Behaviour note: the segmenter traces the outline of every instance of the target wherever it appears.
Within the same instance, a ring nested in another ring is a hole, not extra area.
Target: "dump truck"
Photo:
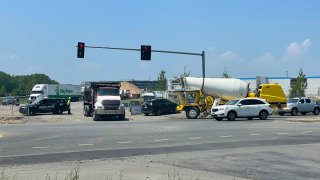
[[[92,117],[94,121],[102,119],[105,117],[115,116],[120,120],[125,120],[125,108],[123,104],[121,104],[121,98],[119,92],[121,85],[119,82],[107,81],[103,81],[97,82],[91,81],[89,82],[83,82],[83,108],[84,116],[88,117]]]
[[[206,116],[210,114],[210,110],[213,104],[223,104],[228,101],[233,99],[249,97],[255,97],[265,99],[273,107],[285,107],[287,100],[282,88],[279,84],[261,84],[256,92],[250,91],[248,86],[250,85],[239,79],[231,78],[205,78],[187,77],[171,80],[169,87],[169,94],[177,100],[179,104],[177,108],[178,111],[186,111],[186,117],[190,119],[194,119],[199,117],[199,115]]]

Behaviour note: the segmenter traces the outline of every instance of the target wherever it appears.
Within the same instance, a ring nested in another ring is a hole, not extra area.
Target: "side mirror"
[[[239,107],[243,105],[240,103],[238,103],[237,106],[239,106]]]

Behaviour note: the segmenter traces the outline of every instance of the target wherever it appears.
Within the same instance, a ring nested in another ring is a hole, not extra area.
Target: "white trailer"
[[[68,99],[70,96],[71,100],[72,101],[78,101],[81,97],[82,99],[82,92],[81,87],[80,85],[64,84],[36,84],[32,89],[31,96],[30,94],[29,101],[33,101],[36,99],[48,97],[49,98],[63,98]]]

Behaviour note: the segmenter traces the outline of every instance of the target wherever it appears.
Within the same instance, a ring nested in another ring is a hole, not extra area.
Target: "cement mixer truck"
[[[222,104],[232,99],[248,97],[256,97],[266,99],[271,106],[276,107],[285,106],[287,100],[285,95],[280,85],[278,84],[261,84],[258,90],[255,92],[250,91],[248,84],[243,81],[239,79],[229,78],[205,78],[187,77],[182,78],[177,78],[170,81],[169,86],[169,94],[175,98],[178,101],[179,105],[177,108],[178,111],[185,111],[187,119],[193,119],[198,118],[199,115],[206,116],[210,114],[210,110],[213,104],[219,104],[220,99]]]

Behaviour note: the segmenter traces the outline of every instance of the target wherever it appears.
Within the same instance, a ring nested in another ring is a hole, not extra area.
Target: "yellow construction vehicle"
[[[213,104],[218,105],[223,104],[232,99],[248,97],[265,99],[273,107],[283,107],[287,104],[287,99],[283,91],[283,90],[279,84],[261,84],[256,92],[249,91],[247,84],[240,80],[236,79],[206,78],[207,84],[201,87],[201,78],[185,78],[184,81],[180,87],[184,88],[174,89],[168,92],[173,96],[176,97],[177,103],[178,101],[177,111],[186,111],[186,118],[193,119],[198,118],[201,113],[202,118],[203,117],[210,115],[210,111]]]

